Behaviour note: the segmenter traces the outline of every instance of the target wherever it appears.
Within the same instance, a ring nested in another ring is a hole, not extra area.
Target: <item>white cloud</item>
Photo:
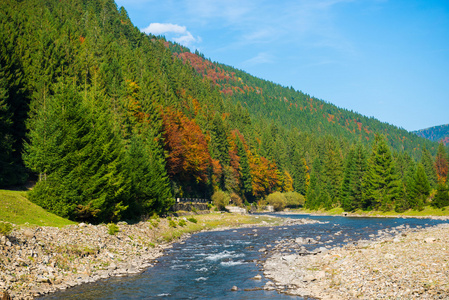
[[[164,23],[152,23],[147,27],[141,30],[148,34],[150,33],[155,35],[159,35],[167,33],[177,33],[181,34],[188,33],[188,32],[185,26],[181,26],[176,24]]]
[[[195,38],[187,29],[186,26],[181,26],[176,24],[166,23],[151,23],[149,26],[141,30],[143,32],[148,34],[150,33],[156,35],[165,35],[165,37],[185,46],[190,47],[195,43],[202,42],[200,37]]]

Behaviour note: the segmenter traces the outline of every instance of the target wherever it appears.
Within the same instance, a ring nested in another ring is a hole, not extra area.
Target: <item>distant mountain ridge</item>
[[[445,143],[443,144],[447,146],[449,143],[449,124],[443,124],[445,125],[436,126],[428,128],[415,131],[412,132],[419,136],[423,137],[432,141],[441,142]]]

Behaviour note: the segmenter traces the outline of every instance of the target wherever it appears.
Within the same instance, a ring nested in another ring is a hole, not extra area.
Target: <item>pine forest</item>
[[[120,8],[111,0],[50,0],[3,0],[0,7],[0,188],[21,186],[30,181],[37,183],[28,194],[33,202],[58,215],[75,220],[95,223],[135,219],[150,215],[167,213],[178,197],[205,198],[224,197],[236,205],[258,205],[269,203],[278,208],[304,206],[311,209],[377,210],[402,212],[409,209],[422,209],[427,205],[442,207],[449,205],[448,182],[448,148],[397,127],[336,106],[297,90],[254,77],[243,71],[206,59],[205,55],[167,41],[163,37],[144,34],[132,24],[124,8]]]

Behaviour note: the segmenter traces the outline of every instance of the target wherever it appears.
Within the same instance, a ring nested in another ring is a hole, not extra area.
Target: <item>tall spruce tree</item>
[[[379,209],[383,211],[387,211],[393,209],[395,201],[400,198],[400,194],[398,176],[395,170],[394,162],[389,148],[386,142],[385,137],[377,135],[372,147],[372,152],[368,162],[366,175],[364,179],[363,206],[364,208]]]
[[[47,100],[44,106],[39,108],[34,119],[30,123],[29,143],[27,143],[24,159],[30,169],[40,174],[40,180],[30,194],[30,199],[48,210],[61,216],[73,219],[94,222],[118,220],[127,208],[125,204],[129,189],[129,183],[123,175],[123,150],[120,142],[114,134],[108,114],[103,110],[95,111],[85,105],[82,98],[72,83],[60,82],[55,90],[55,95]],[[105,108],[100,103],[98,107]]]
[[[430,185],[427,178],[424,167],[421,163],[419,163],[416,170],[414,187],[415,191],[415,196],[416,198],[414,208],[418,209],[422,209],[425,204],[428,197],[430,193]]]
[[[365,149],[361,143],[359,143],[355,146],[352,146],[347,156],[346,160],[343,183],[342,186],[342,206],[345,210],[350,211],[357,209],[362,208],[363,188],[362,190],[364,177],[366,171],[367,165],[366,153]]]
[[[422,151],[421,160],[421,164],[423,165],[431,188],[436,188],[437,186],[437,176],[434,161],[431,154],[428,149],[424,146]]]

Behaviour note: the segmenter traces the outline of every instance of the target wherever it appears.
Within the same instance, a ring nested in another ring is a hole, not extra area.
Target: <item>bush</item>
[[[189,220],[188,221],[192,222],[193,223],[197,223],[198,222],[196,218],[192,217],[191,217],[187,219]]]
[[[169,227],[171,227],[175,228],[176,227],[176,223],[174,222],[175,221],[170,218],[169,221]]]
[[[286,204],[286,200],[285,196],[281,193],[280,192],[276,192],[269,195],[268,195],[266,200],[268,203],[268,204],[273,206],[275,211],[280,211],[284,209]]]
[[[0,221],[0,235],[2,235],[6,236],[10,234],[12,230],[12,224],[8,222],[6,222]]]
[[[119,228],[116,224],[112,223],[111,223],[109,224],[108,225],[108,233],[111,235],[115,235],[119,232]]]
[[[295,192],[286,192],[288,193],[284,193],[284,194],[286,201],[286,207],[292,208],[303,207],[305,202],[305,200],[304,196],[299,193]]]
[[[230,197],[228,193],[222,192],[224,191],[218,190],[220,191],[216,191],[212,196],[212,200],[214,204],[218,210],[224,210],[226,205],[228,205],[230,201]]]
[[[186,226],[186,221],[183,219],[181,219],[178,223],[178,225],[182,227],[185,226]]]
[[[234,192],[232,194],[231,192],[230,198],[230,202],[235,205],[241,207],[243,206],[243,202],[240,196]]]

